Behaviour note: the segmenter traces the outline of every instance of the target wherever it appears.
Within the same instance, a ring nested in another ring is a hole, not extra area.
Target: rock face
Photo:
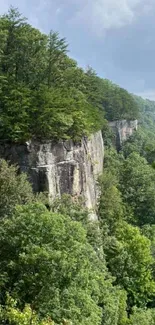
[[[75,145],[71,140],[54,144],[50,141],[43,143],[35,142],[37,141],[28,142],[23,145],[18,145],[0,144],[0,157],[10,161],[12,163],[16,163],[20,168],[20,170],[27,173],[32,184],[35,192],[48,191],[50,199],[53,199],[57,197],[61,197],[62,193],[67,193],[71,195],[75,198],[81,196],[84,198],[87,207],[92,210],[91,217],[92,219],[96,218],[95,209],[99,193],[97,185],[97,178],[103,171],[104,146],[101,132],[97,132],[89,138],[83,138],[81,142]]]
[[[115,142],[114,144],[119,152],[120,148],[121,150],[122,144],[122,143],[128,139],[133,133],[136,129],[137,130],[138,125],[138,121],[137,120],[131,121],[123,120],[119,120],[121,121],[117,121],[109,122],[109,125],[114,133],[115,137],[114,142]]]

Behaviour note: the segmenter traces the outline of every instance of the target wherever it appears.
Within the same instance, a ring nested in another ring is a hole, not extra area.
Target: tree
[[[102,239],[100,227],[100,225],[98,221],[91,221],[89,215],[90,211],[84,206],[84,202],[81,198],[77,198],[77,200],[73,202],[73,199],[69,194],[65,194],[59,199],[55,199],[52,203],[51,207],[50,207],[53,212],[62,214],[63,215],[68,215],[73,221],[77,221],[81,222],[86,232],[87,239],[98,255],[103,257],[103,253],[102,244],[103,244]]]
[[[59,34],[60,33],[50,31],[50,33],[48,39],[48,44],[47,61],[48,59],[47,71],[48,87],[55,86],[61,82],[62,82],[63,64],[65,60],[66,56],[67,49],[68,45],[67,46],[65,38],[60,39]]]
[[[3,141],[19,142],[23,142],[31,138],[41,138],[45,139],[49,138],[55,140],[71,138],[77,142],[83,135],[86,136],[102,128],[106,128],[105,123],[104,115],[106,115],[107,119],[136,118],[137,114],[137,109],[135,100],[128,92],[113,84],[110,81],[99,78],[93,69],[89,68],[85,71],[77,65],[75,61],[68,57],[67,52],[68,47],[65,38],[60,38],[59,33],[51,31],[49,35],[42,34],[40,31],[28,24],[26,19],[19,13],[17,9],[11,8],[7,14],[0,17],[0,99],[1,103],[0,112],[0,136]]]
[[[13,212],[15,208],[16,204],[25,204],[34,200],[34,196],[33,194],[32,187],[28,181],[26,174],[22,173],[23,174],[18,174],[18,168],[14,166],[9,166],[7,162],[4,160],[0,160],[0,218],[7,216],[10,216]]]
[[[107,228],[108,233],[112,234],[115,233],[116,228],[119,222],[124,216],[124,206],[122,201],[121,194],[117,187],[118,184],[117,179],[111,172],[106,169],[105,170],[100,180],[100,184],[101,194],[99,206],[99,217],[101,229],[103,229]]]
[[[113,324],[112,320],[114,315],[116,296],[117,298],[116,290],[112,287],[111,278],[108,276],[104,262],[98,258],[91,245],[87,243],[86,232],[79,222],[73,221],[68,217],[49,212],[43,205],[37,203],[27,206],[18,206],[12,218],[5,218],[0,221],[0,231],[1,235],[0,240],[0,270],[1,304],[5,305],[6,297],[6,292],[11,293],[12,297],[17,299],[18,305],[22,309],[26,302],[44,318],[48,315],[55,321],[60,323],[63,318],[70,319],[76,324],[100,324],[102,315],[102,307],[105,311],[104,320],[104,324]],[[111,322],[108,321],[111,316]]]
[[[1,305],[0,308],[0,318],[1,324],[8,324],[8,321],[10,325],[31,325],[29,324],[36,325],[57,325],[49,318],[42,320],[41,321],[35,311],[33,311],[29,305],[26,305],[23,310],[23,311],[20,310],[16,307],[17,303],[17,302],[8,295],[7,298],[7,303],[5,307]],[[72,324],[66,321],[65,325],[70,325]]]
[[[104,251],[107,264],[109,270],[116,279],[115,283],[127,291],[127,300],[129,311],[135,305],[141,306],[145,305],[154,294],[155,286],[152,269],[154,262],[151,253],[151,243],[147,237],[142,236],[139,229],[127,223],[125,220],[131,221],[132,220],[130,216],[126,217],[129,211],[124,204],[122,200],[121,194],[118,188],[119,184],[118,179],[106,168],[103,175],[101,185],[101,196],[99,208],[99,214],[100,226],[102,234]],[[113,172],[113,164],[111,167]]]
[[[150,309],[142,309],[134,308],[133,313],[130,317],[129,325],[154,325],[155,323],[155,311]]]
[[[112,275],[116,277],[116,283],[126,290],[128,299],[127,303],[129,311],[131,312],[131,308],[135,305],[142,307],[147,305],[148,301],[154,297],[155,284],[153,278],[152,269],[153,263],[153,259],[151,255],[151,245],[149,240],[145,236],[141,235],[139,229],[134,227],[130,225],[123,221],[118,228],[116,234],[112,236],[109,235],[107,239],[106,245],[104,248],[108,268]]]
[[[36,87],[38,83],[42,82],[44,76],[42,70],[46,68],[44,56],[46,59],[47,36],[41,33],[36,29],[32,27],[27,23],[26,19],[22,17],[18,10],[11,7],[8,14],[1,16],[2,32],[1,37],[5,40],[5,44],[3,41],[1,68],[3,74],[7,76],[9,83],[24,83],[28,84],[32,87]]]
[[[153,224],[155,223],[155,172],[153,168],[149,165],[145,159],[141,157],[137,153],[133,153],[125,160],[121,170],[120,177],[120,188],[124,202],[132,209],[134,216],[133,222],[140,226],[148,223]]]

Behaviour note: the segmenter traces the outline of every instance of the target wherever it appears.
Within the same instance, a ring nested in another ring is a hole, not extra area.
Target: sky
[[[155,100],[155,0],[0,0],[0,14],[5,13],[11,5],[17,8],[26,17],[32,25],[47,33],[51,30],[58,31],[61,37],[66,37],[69,46],[70,56],[77,60],[78,64],[84,68],[89,65],[94,68],[101,77],[109,79],[131,92],[142,96],[142,97]]]

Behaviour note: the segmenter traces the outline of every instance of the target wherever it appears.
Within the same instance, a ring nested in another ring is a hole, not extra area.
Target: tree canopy
[[[32,138],[46,139],[49,138],[55,141],[60,139],[68,139],[79,140],[83,135],[87,135],[104,127],[104,122],[105,118],[112,120],[125,118],[130,119],[136,119],[138,112],[138,107],[136,102],[132,96],[125,90],[113,84],[109,81],[98,77],[91,67],[85,70],[77,66],[76,61],[68,57],[68,45],[65,38],[60,38],[59,33],[50,31],[49,35],[45,35],[30,25],[24,17],[15,9],[11,8],[8,13],[0,17],[0,104],[0,139],[4,141],[18,142],[22,142]]]

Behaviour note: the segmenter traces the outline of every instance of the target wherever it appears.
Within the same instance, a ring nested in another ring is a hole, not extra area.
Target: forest
[[[32,27],[16,9],[11,8],[8,13],[0,17],[0,142],[5,143],[23,143],[30,139],[47,140],[72,139],[76,141],[98,130],[102,130],[105,143],[104,173],[98,180],[101,194],[98,204],[98,222],[90,221],[89,212],[80,201],[74,202],[69,195],[65,195],[49,204],[45,193],[34,194],[26,174],[19,173],[18,166],[11,165],[4,160],[0,160],[0,324],[6,325],[155,325],[155,102],[145,100],[126,91],[108,80],[100,78],[90,66],[85,69],[80,68],[76,62],[68,56],[68,46],[66,40],[60,38],[58,33],[52,31],[47,35]],[[138,118],[139,124],[138,129],[122,146],[118,153],[113,145],[113,136],[107,122],[122,119],[133,120]]]

